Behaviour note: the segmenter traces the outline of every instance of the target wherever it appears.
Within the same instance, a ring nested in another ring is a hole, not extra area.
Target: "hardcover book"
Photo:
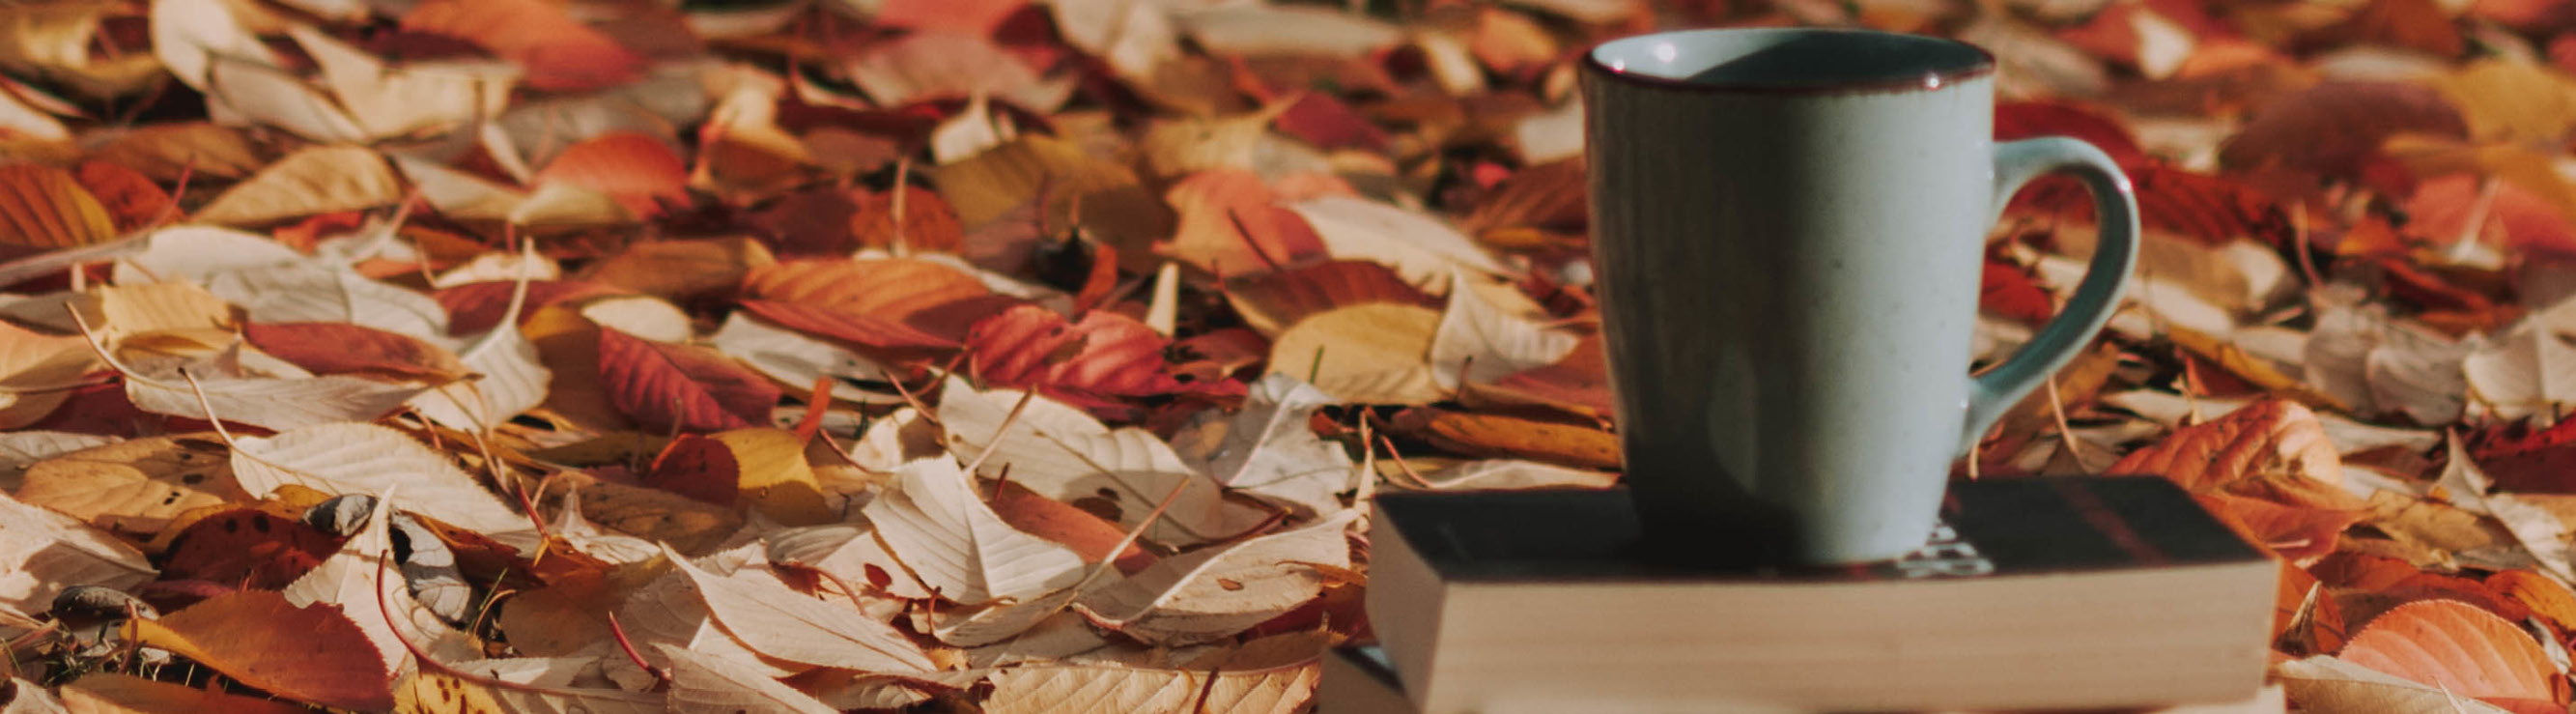
[[[1414,711],[1431,714],[1485,711],[1504,703],[1519,711],[1594,711],[1608,702],[1639,711],[1895,711],[2119,708],[2242,701],[2258,692],[2265,667],[2278,567],[2164,478],[2115,476],[2034,478],[1953,483],[1943,506],[1943,525],[1924,548],[1895,561],[1823,571],[1712,572],[1672,566],[1648,555],[1625,490],[1379,495],[1367,607],[1388,663]]]

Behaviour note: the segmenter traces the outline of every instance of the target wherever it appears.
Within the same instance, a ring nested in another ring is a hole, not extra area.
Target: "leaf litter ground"
[[[1956,465],[1956,479],[2119,472],[2172,479],[2282,561],[2273,678],[2305,710],[2564,711],[2569,702],[2569,525],[2576,497],[2576,184],[2565,177],[2576,120],[2576,7],[2559,0],[2198,3],[2106,0],[1204,4],[1079,0],[679,3],[518,0],[77,0],[0,9],[0,617],[8,711],[1301,711],[1326,647],[1367,640],[1368,496],[1379,491],[1606,487],[1619,465],[1590,287],[1574,56],[1592,41],[1662,25],[1843,25],[1952,36],[1986,45],[2001,61],[1998,138],[2066,133],[2098,144],[2129,168],[2148,226],[2138,285],[2104,337]],[[2092,245],[2090,206],[2072,184],[2040,183],[2016,198],[1986,245],[1979,358],[2006,354],[2057,309]]]

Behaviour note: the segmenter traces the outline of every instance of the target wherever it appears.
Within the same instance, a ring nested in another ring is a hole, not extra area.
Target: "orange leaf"
[[[617,86],[640,77],[645,60],[604,34],[572,18],[561,7],[541,0],[424,0],[402,17],[401,28],[467,40],[519,65],[526,71],[525,85],[546,91],[573,91]]]
[[[965,235],[954,209],[934,192],[915,186],[906,186],[901,189],[863,195],[855,202],[855,211],[849,218],[849,232],[862,247],[891,247],[899,242],[911,250],[942,252],[954,252]],[[897,220],[896,199],[899,193],[902,201],[901,221]]]
[[[1461,223],[1461,228],[1478,235],[1497,229],[1513,227],[1531,227],[1578,232],[1588,225],[1585,164],[1579,159],[1566,159],[1521,169],[1504,180],[1482,199]]]
[[[610,197],[633,214],[644,218],[662,214],[664,202],[686,206],[691,200],[686,190],[689,171],[684,161],[667,146],[650,135],[629,131],[610,131],[566,148],[532,178],[537,183],[556,181],[597,191]]]
[[[858,344],[884,348],[955,347],[973,323],[1021,301],[992,293],[974,276],[946,265],[923,260],[897,259],[789,261],[754,269],[746,279],[744,307],[758,316],[784,326]]]
[[[2269,196],[2226,178],[2193,173],[2155,162],[2126,167],[2135,189],[2141,223],[2145,227],[2218,245],[2250,237],[2278,247],[2294,243],[2294,230],[2284,210]],[[2013,200],[2016,210],[2044,212],[2071,220],[2089,222],[2093,220],[2092,201],[2081,185],[2071,180],[2050,179],[2037,182]]]
[[[2403,232],[2421,239],[2444,245],[2463,239],[2486,239],[2518,251],[2542,251],[2562,256],[2576,255],[2576,226],[2549,199],[2514,182],[2498,180],[2488,184],[2469,174],[2453,174],[2423,181],[2402,205],[2410,218]],[[2493,191],[2493,196],[2480,200],[2482,191]],[[2469,224],[2480,217],[2484,219],[2478,226]]]
[[[2339,533],[2361,519],[2363,512],[2291,506],[2264,500],[2217,492],[2196,495],[2202,505],[2253,543],[2289,561],[2298,562],[2323,556],[2334,551]]]
[[[1003,481],[997,485],[990,504],[997,515],[1015,529],[1072,548],[1088,564],[1111,559],[1114,550],[1125,538],[1125,530],[1081,508],[1042,496],[1015,482]],[[1127,543],[1125,549],[1115,552],[1116,568],[1125,573],[1132,574],[1155,562],[1156,558],[1133,543]]]
[[[2381,615],[2353,637],[2338,656],[2353,663],[2504,706],[2519,707],[2507,702],[2535,702],[2546,705],[2556,700],[2550,680],[2556,673],[2543,649],[2519,627],[2486,610],[2458,601],[2435,599],[2403,604]],[[2564,712],[2563,707],[2541,709]]]
[[[782,392],[767,379],[718,352],[703,347],[660,343],[630,336],[613,329],[600,328],[600,370],[612,404],[648,432],[688,431],[703,432],[770,424],[770,414]]]
[[[1568,424],[1545,422],[1498,414],[1469,413],[1427,408],[1409,408],[1397,413],[1391,420],[1390,431],[1427,442],[1444,450],[1469,456],[1528,459],[1590,469],[1616,469],[1621,465],[1618,437],[1602,429]]]
[[[100,203],[113,219],[118,231],[132,231],[165,219],[175,219],[181,216],[173,199],[148,177],[137,171],[117,164],[100,161],[87,161],[77,167],[75,177]]]
[[[368,637],[336,607],[328,605],[295,606],[274,590],[244,590],[207,599],[155,621],[137,618],[124,625],[127,638],[177,653],[241,682],[287,699],[343,709],[384,710],[394,707],[387,671]]]
[[[71,712],[187,712],[191,714],[307,714],[311,708],[283,701],[204,690],[178,683],[158,681],[124,674],[101,672],[85,675],[61,686],[61,699]]]
[[[2571,593],[2565,585],[2530,570],[2517,569],[2498,572],[2489,576],[2483,583],[2490,589],[2521,604],[2533,613],[2546,620],[2562,634],[2576,628],[2576,593]]]
[[[2346,623],[2336,599],[2323,588],[2319,579],[2303,569],[2284,561],[2280,563],[2273,632],[2276,643],[2286,636],[2292,636],[2306,646],[2290,653],[2298,655],[2319,654],[2339,650],[2347,642]],[[2313,607],[2306,613],[2309,622],[2303,631],[2291,632],[2303,608],[2307,608],[2312,591],[2315,597]]]
[[[2130,453],[2107,469],[2108,473],[2148,473],[2162,475],[2194,493],[2222,492],[2265,499],[2286,505],[2337,510],[2361,510],[2360,501],[2341,488],[2341,461],[2314,413],[2303,405],[2271,397],[2242,407],[2217,420],[2178,429],[2159,443]]]
[[[441,383],[461,378],[472,371],[452,352],[408,335],[348,323],[328,322],[299,322],[291,323],[256,323],[243,325],[243,336],[256,348],[320,375],[348,374],[399,381],[420,381]]]
[[[112,217],[96,198],[70,173],[54,167],[31,164],[0,165],[0,248],[26,248],[42,250],[76,247],[108,240],[118,234]],[[0,250],[0,259],[8,256]]]
[[[1277,205],[1278,198],[1257,174],[1245,169],[1221,168],[1197,172],[1178,182],[1165,196],[1179,217],[1179,226],[1171,241],[1156,246],[1157,252],[1219,275],[1239,275],[1265,272],[1308,262],[1326,255],[1322,240],[1304,218],[1291,210]]]

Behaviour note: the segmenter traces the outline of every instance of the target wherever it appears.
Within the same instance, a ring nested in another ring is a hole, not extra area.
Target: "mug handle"
[[[2132,184],[2114,161],[2096,147],[2071,137],[2046,137],[2000,143],[1994,150],[1995,200],[1989,223],[1999,218],[2010,198],[2032,178],[2062,170],[2083,181],[2095,201],[2099,238],[2086,275],[2064,309],[2015,354],[1990,371],[1972,378],[1962,441],[1957,453],[1966,454],[2007,410],[2044,383],[2088,345],[2118,307],[2136,259],[2139,224]]]

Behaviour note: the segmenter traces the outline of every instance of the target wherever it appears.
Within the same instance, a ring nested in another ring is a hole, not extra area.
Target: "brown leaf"
[[[1226,298],[1248,323],[1263,334],[1274,337],[1303,318],[1340,307],[1379,302],[1435,308],[1441,303],[1411,285],[1386,266],[1376,262],[1344,260],[1227,280]]]
[[[1428,442],[1446,451],[1472,457],[1528,459],[1590,469],[1618,469],[1621,464],[1619,440],[1614,434],[1599,428],[1540,421],[1498,414],[1480,414],[1423,407],[1400,410],[1390,421],[1389,431]]]
[[[1588,224],[1584,163],[1579,159],[1566,159],[1529,167],[1514,173],[1493,188],[1461,222],[1460,227],[1479,237],[1498,229],[1514,227],[1533,227],[1580,233]]]
[[[310,707],[266,698],[230,694],[118,673],[99,672],[86,675],[61,686],[61,698],[70,711],[85,714],[102,714],[168,712],[189,712],[193,714],[297,714],[310,711]]]
[[[2221,149],[2221,162],[2232,169],[2253,169],[2268,166],[2307,171],[2326,176],[2347,177],[2357,176],[2363,162],[2379,151],[2381,140],[2404,131],[2465,138],[2469,129],[2464,120],[2437,90],[2417,85],[2389,82],[2329,82],[2309,89],[2276,97],[2263,105]]]
[[[682,302],[728,294],[740,286],[750,271],[776,263],[766,246],[749,238],[731,238],[667,241],[636,244],[582,271],[580,279]],[[541,306],[532,285],[531,308]],[[501,297],[506,306],[506,292]]]
[[[333,606],[295,607],[273,591],[245,590],[210,598],[157,620],[136,619],[126,622],[124,637],[180,654],[243,683],[289,699],[338,708],[368,710],[390,709],[394,703],[387,672],[363,633]]]
[[[178,514],[193,509],[250,499],[235,480],[225,451],[210,433],[144,438],[93,448],[41,461],[26,468],[16,494],[21,500],[80,518],[99,528],[136,537],[148,537],[159,532]]]
[[[349,374],[398,381],[447,382],[462,378],[472,371],[452,352],[413,336],[348,323],[332,322],[250,323],[242,327],[245,339],[262,351],[320,375]]]
[[[702,347],[661,343],[633,337],[613,329],[601,329],[599,338],[600,374],[612,404],[648,431],[661,432],[676,430],[707,432],[769,424],[771,408],[776,407],[781,391],[768,380],[718,352]]]
[[[1179,218],[1179,229],[1169,242],[1155,246],[1158,253],[1219,275],[1238,275],[1259,273],[1304,264],[1325,256],[1323,242],[1299,214],[1278,205],[1279,199],[1258,174],[1240,168],[1214,168],[1193,173],[1178,182],[1165,194]]]
[[[81,246],[105,241],[118,235],[114,220],[101,203],[70,173],[54,167],[31,164],[0,165],[0,257],[14,257],[14,251],[30,252]]]
[[[866,194],[855,201],[847,229],[859,246],[939,252],[955,252],[963,240],[964,233],[955,210],[935,192],[908,185],[898,190]]]

